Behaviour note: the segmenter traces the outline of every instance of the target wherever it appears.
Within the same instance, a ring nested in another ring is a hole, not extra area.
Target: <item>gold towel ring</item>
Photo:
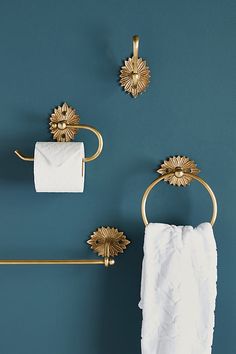
[[[67,142],[73,140],[75,136],[79,129],[84,129],[93,132],[96,136],[98,140],[98,147],[95,153],[89,157],[85,157],[83,161],[86,162],[90,162],[96,159],[101,154],[103,147],[103,139],[101,133],[95,128],[89,125],[83,125],[78,123],[80,119],[76,112],[73,108],[68,106],[66,102],[62,105],[54,109],[54,113],[50,117],[50,129],[54,139],[58,142]],[[15,154],[21,159],[25,161],[34,161],[34,158],[25,156],[18,150],[14,150]]]
[[[151,183],[147,188],[144,193],[142,198],[141,209],[142,218],[145,225],[149,224],[146,214],[146,202],[150,192],[157,184],[163,180],[170,183],[172,185],[183,186],[187,186],[192,180],[192,179],[196,180],[202,184],[208,192],[210,196],[212,201],[213,209],[212,216],[210,222],[213,227],[217,217],[217,201],[214,193],[211,188],[203,179],[196,175],[200,170],[196,166],[196,165],[193,161],[186,157],[176,156],[178,157],[171,157],[161,165],[161,168],[157,171],[162,175]]]

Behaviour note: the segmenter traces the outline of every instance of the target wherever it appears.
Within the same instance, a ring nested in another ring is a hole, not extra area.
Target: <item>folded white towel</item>
[[[172,226],[165,224],[148,224],[145,231],[143,269],[142,270],[141,299],[139,306],[143,311],[142,338],[142,354],[210,354],[213,338],[215,302],[216,298],[217,264],[217,254],[215,241],[212,228],[209,223],[204,223],[195,228],[188,226]]]
[[[83,160],[84,156],[84,145],[80,142],[37,142],[35,146],[34,159],[34,174],[35,188],[37,192],[83,192],[84,188],[84,164]]]

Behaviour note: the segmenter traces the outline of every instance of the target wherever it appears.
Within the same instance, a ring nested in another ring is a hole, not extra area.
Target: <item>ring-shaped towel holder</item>
[[[95,153],[89,157],[86,157],[82,160],[85,162],[90,162],[94,160],[101,154],[103,147],[103,139],[101,133],[95,128],[89,125],[85,125],[79,124],[80,118],[79,116],[73,108],[64,103],[62,106],[58,106],[50,116],[50,130],[53,136],[53,139],[59,142],[68,142],[74,139],[75,136],[79,129],[83,129],[88,130],[94,133],[98,140],[98,147]],[[14,150],[15,154],[21,159],[25,161],[34,161],[34,158],[25,156],[18,150]]]
[[[214,193],[209,185],[201,178],[196,174],[200,172],[196,165],[193,161],[186,157],[176,156],[178,157],[172,157],[167,160],[163,163],[158,171],[162,175],[151,183],[147,188],[144,193],[142,198],[141,209],[142,218],[145,225],[149,224],[146,213],[146,204],[148,196],[151,191],[159,182],[164,181],[168,182],[172,185],[183,186],[187,186],[194,179],[201,183],[208,192],[211,198],[213,210],[210,222],[213,227],[217,217],[217,201]]]

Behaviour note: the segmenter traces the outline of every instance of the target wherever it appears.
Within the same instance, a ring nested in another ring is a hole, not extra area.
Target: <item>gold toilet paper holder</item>
[[[89,125],[84,125],[80,124],[80,118],[75,109],[71,107],[66,103],[62,104],[64,105],[56,107],[50,117],[49,127],[54,140],[57,140],[57,142],[68,142],[73,140],[79,129],[83,129],[88,130],[95,134],[98,140],[98,147],[95,153],[92,155],[83,159],[83,162],[90,162],[98,158],[102,151],[103,147],[103,139],[101,133],[95,128]],[[34,157],[28,157],[23,154],[18,150],[14,150],[15,154],[22,160],[27,161],[34,161]]]

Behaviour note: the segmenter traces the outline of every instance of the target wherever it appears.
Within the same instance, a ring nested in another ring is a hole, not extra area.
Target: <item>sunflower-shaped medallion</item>
[[[200,171],[197,167],[194,161],[190,160],[188,157],[182,156],[174,156],[165,161],[157,171],[159,174],[164,175],[169,173],[173,173],[173,174],[164,178],[164,181],[168,182],[172,185],[182,186],[186,186],[189,185],[192,180],[191,176],[185,174],[187,173],[197,175]]]
[[[137,82],[134,81],[134,57],[130,58],[124,62],[125,65],[121,67],[120,74],[120,83],[124,90],[130,94],[134,97],[138,97],[137,96],[145,91],[150,81],[150,72],[149,68],[146,63],[146,61],[141,58],[137,58],[137,71],[136,78]]]
[[[97,229],[91,236],[91,237],[87,242],[96,253],[100,256],[106,256],[105,252],[106,254],[105,248],[107,244],[109,251],[109,256],[113,257],[118,255],[119,253],[123,253],[123,251],[130,242],[123,233],[124,232],[117,231],[119,230],[113,227],[102,227]]]
[[[50,129],[53,136],[53,139],[58,141],[59,142],[67,142],[73,140],[78,130],[78,128],[70,127],[65,126],[68,125],[78,125],[79,123],[79,117],[76,113],[75,109],[74,109],[66,104],[68,103],[64,103],[62,106],[58,106],[51,115],[50,118]]]

